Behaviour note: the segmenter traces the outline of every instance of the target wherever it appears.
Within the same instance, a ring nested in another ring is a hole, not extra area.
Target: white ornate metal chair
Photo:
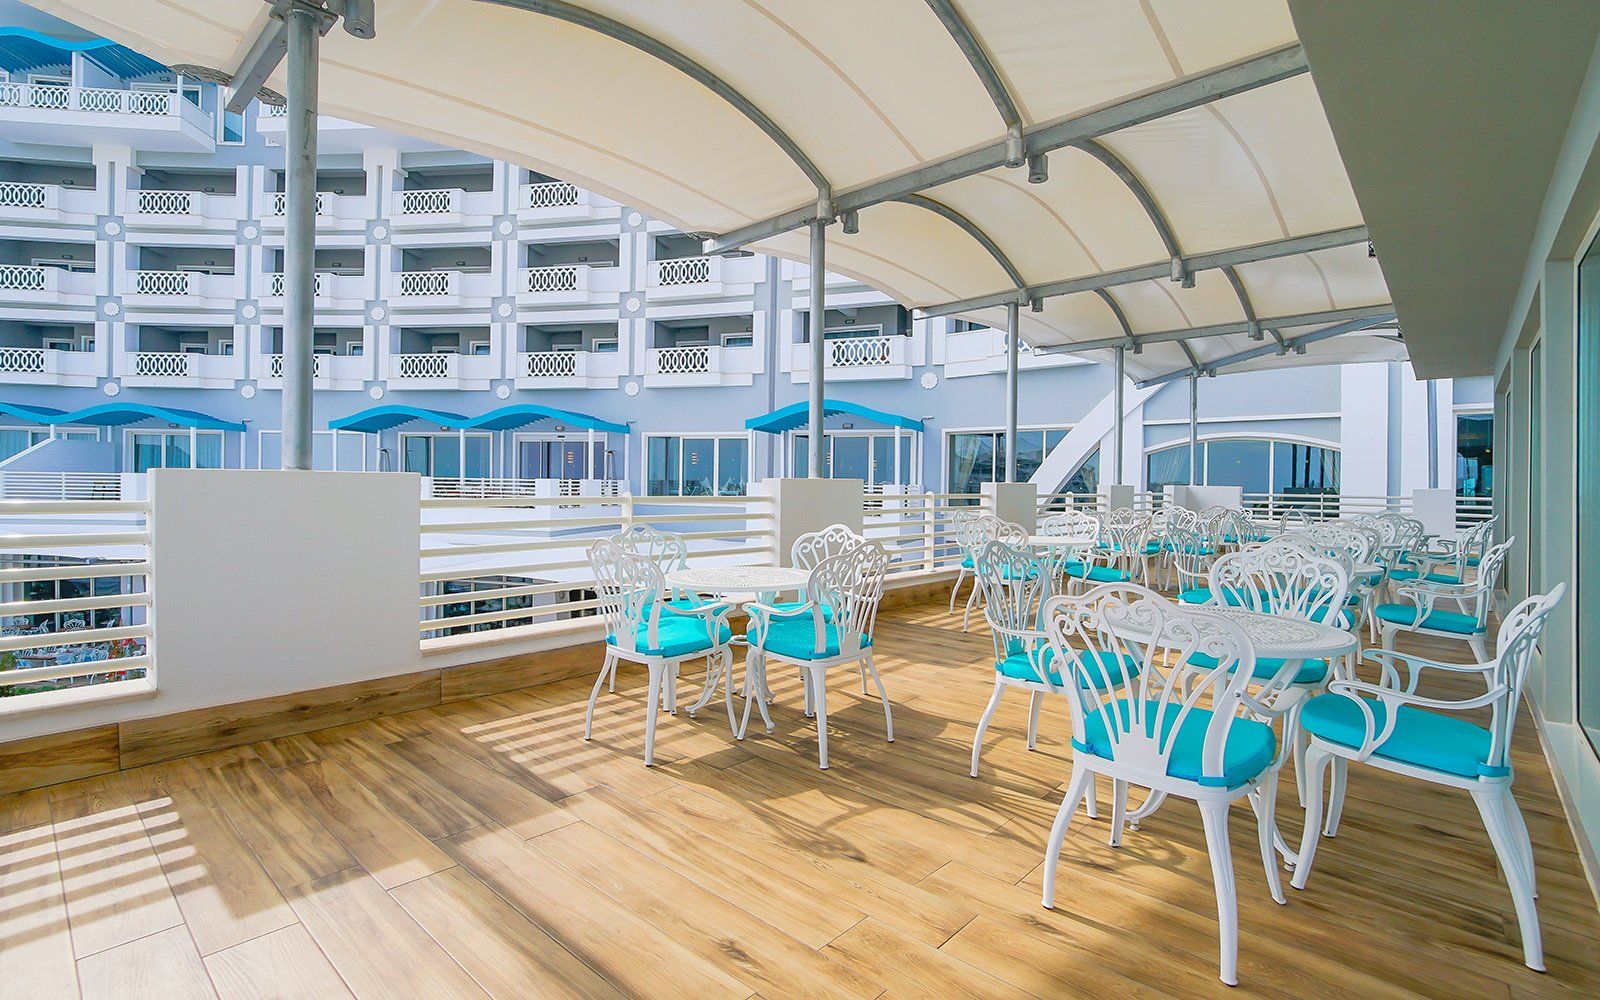
[[[962,540],[963,565],[975,572],[976,553],[986,542],[998,540],[1016,547],[1024,547],[1028,534],[1023,527],[991,514],[982,514],[964,526],[964,533],[957,537]],[[964,633],[969,630],[971,610],[983,594],[975,581],[963,614],[962,628]]]
[[[1310,517],[1305,511],[1294,508],[1290,508],[1283,511],[1279,519],[1279,530],[1285,532],[1300,528],[1310,527],[1314,523]]]
[[[1030,751],[1036,746],[1039,716],[1045,695],[1069,693],[1044,630],[1043,609],[1049,598],[1056,595],[1056,578],[1052,573],[1040,571],[1041,558],[1028,551],[991,541],[977,553],[977,579],[985,594],[985,613],[994,641],[995,682],[991,697],[978,724],[972,751],[971,776],[977,778],[983,738],[1007,688],[1020,688],[1031,693],[1025,744]],[[1088,796],[1088,814],[1096,816],[1093,791]]]
[[[1102,523],[1099,545],[1090,561],[1070,560],[1062,566],[1067,579],[1083,581],[1087,585],[1106,583],[1148,582],[1149,578],[1149,562],[1151,554],[1152,517],[1122,508],[1111,513]]]
[[[1171,574],[1168,583],[1175,583],[1180,599],[1186,603],[1202,603],[1208,598],[1207,583],[1211,566],[1217,555],[1217,549],[1205,524],[1197,516],[1179,517],[1168,522],[1166,546],[1170,560]]]
[[[1083,696],[1068,698],[1074,729],[1070,782],[1049,837],[1043,877],[1043,906],[1053,909],[1056,871],[1070,819],[1097,774],[1109,777],[1114,787],[1111,844],[1120,847],[1129,785],[1195,800],[1201,812],[1218,905],[1221,980],[1231,985],[1237,982],[1238,923],[1234,873],[1228,834],[1229,806],[1238,799],[1248,799],[1257,816],[1261,857],[1274,900],[1284,902],[1273,835],[1277,778],[1288,747],[1295,741],[1290,707],[1304,695],[1270,683],[1253,696],[1246,688],[1255,668],[1253,651],[1246,635],[1230,621],[1185,610],[1144,587],[1099,587],[1080,597],[1053,597],[1046,607],[1046,630],[1058,661],[1070,667]],[[1122,688],[1103,666],[1130,656],[1138,665],[1139,675]],[[1180,671],[1197,671],[1196,683],[1179,683]],[[1215,665],[1205,670],[1193,665],[1195,656],[1205,656]],[[1274,733],[1271,722],[1281,723],[1283,733]]]
[[[975,571],[972,553],[974,546],[982,543],[972,537],[972,526],[982,514],[977,509],[964,509],[955,513],[952,518],[952,533],[961,556],[957,578],[953,586],[949,603],[949,613],[954,614],[956,604],[961,586],[967,577]]]
[[[865,538],[844,524],[834,524],[820,530],[800,535],[791,546],[791,563],[795,568],[811,570],[827,558],[847,551],[865,542]]]
[[[1489,613],[1493,606],[1495,582],[1516,538],[1511,538],[1488,549],[1481,558],[1476,577],[1468,583],[1449,584],[1418,579],[1394,586],[1396,602],[1378,604],[1374,609],[1383,648],[1392,651],[1396,635],[1405,632],[1467,642],[1479,663],[1488,659],[1486,641]],[[1441,601],[1453,602],[1459,610],[1453,611],[1438,607]]]
[[[834,665],[859,663],[875,682],[885,712],[887,741],[893,742],[892,712],[885,688],[873,662],[873,630],[890,556],[879,543],[868,541],[824,560],[812,569],[806,586],[807,602],[790,610],[756,603],[747,606],[750,616],[746,669],[755,671],[754,682],[748,683],[744,717],[739,730],[741,740],[747,728],[752,700],[758,705],[769,733],[773,728],[762,697],[767,664],[774,659],[798,666],[804,687],[806,715],[817,719],[819,767],[828,768],[826,670]]]
[[[1292,883],[1297,890],[1306,887],[1321,837],[1337,834],[1349,761],[1358,761],[1398,774],[1469,792],[1482,818],[1510,890],[1521,931],[1525,965],[1539,971],[1544,969],[1542,942],[1536,906],[1537,883],[1531,839],[1512,792],[1511,733],[1517,717],[1521,693],[1539,636],[1566,588],[1563,583],[1546,595],[1533,595],[1516,605],[1501,626],[1494,660],[1472,664],[1447,664],[1393,651],[1368,650],[1365,657],[1381,667],[1381,680],[1377,685],[1353,679],[1334,680],[1328,693],[1307,701],[1300,716],[1311,743],[1305,762],[1309,787],[1305,828]],[[1425,670],[1481,673],[1489,688],[1483,695],[1459,701],[1417,695],[1418,682]],[[1459,713],[1488,707],[1492,712],[1487,728],[1462,717]],[[1325,825],[1322,812],[1323,774],[1332,768],[1332,791]]]
[[[1040,521],[1037,532],[1041,535],[1070,537],[1079,536],[1098,536],[1101,529],[1101,520],[1096,514],[1086,511],[1071,510],[1046,517]]]
[[[1375,601],[1376,589],[1383,579],[1383,574],[1357,574],[1357,567],[1374,563],[1376,534],[1348,524],[1330,522],[1326,524],[1280,536],[1278,540],[1299,543],[1318,555],[1340,561],[1350,578],[1350,596],[1347,600],[1348,616],[1351,629],[1358,634]]]
[[[1429,583],[1460,584],[1467,581],[1469,570],[1479,567],[1483,555],[1491,545],[1497,517],[1491,517],[1458,534],[1458,538],[1442,541],[1437,548],[1413,552],[1410,564],[1393,570],[1389,575],[1392,580],[1400,582],[1422,579]]]
[[[599,610],[607,628],[605,660],[590,696],[586,712],[584,738],[591,739],[594,708],[603,683],[614,674],[619,661],[641,663],[649,670],[644,758],[646,765],[653,765],[656,723],[664,695],[668,712],[676,714],[676,677],[682,660],[719,657],[724,674],[731,670],[731,632],[726,619],[734,606],[723,601],[684,609],[664,599],[668,591],[661,568],[650,559],[631,553],[611,540],[598,540],[589,547],[588,559],[596,581]],[[730,721],[733,717],[731,683],[726,697]]]
[[[689,553],[686,539],[675,533],[662,531],[647,524],[635,524],[609,539],[630,554],[647,559],[666,573],[688,568]],[[680,610],[695,608],[704,603],[698,595],[670,591],[666,594],[668,602]],[[616,682],[616,663],[613,661],[608,690],[614,693]]]

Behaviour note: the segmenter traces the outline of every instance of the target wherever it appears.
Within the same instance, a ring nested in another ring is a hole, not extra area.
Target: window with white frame
[[[915,481],[912,465],[913,440],[911,434],[902,432],[899,436],[899,459],[897,468],[895,433],[891,430],[842,430],[826,432],[824,444],[824,459],[833,478],[860,478],[868,486],[891,485],[913,485]],[[809,456],[808,435],[801,433],[793,437],[793,474],[800,477],[808,476]]]
[[[7,459],[50,438],[51,434],[48,428],[30,427],[0,427],[0,461]],[[57,437],[79,440],[98,440],[98,432],[90,430],[57,431]]]
[[[231,100],[233,92],[231,88],[219,87],[217,94],[218,104],[216,140],[219,145],[242,145],[245,141],[245,118],[242,112],[237,113],[226,110],[227,103]]]
[[[978,430],[946,433],[946,466],[949,491],[955,493],[978,493],[983,483],[1001,481],[1004,477],[1005,434],[1003,430]],[[1070,427],[1019,429],[1017,455],[1018,481],[1029,481],[1046,457],[1066,435]],[[1098,486],[1098,451],[1086,460],[1064,486],[1064,492],[1095,492]]]
[[[657,496],[743,496],[747,493],[749,474],[748,439],[742,435],[677,435],[649,434],[645,438],[646,454],[645,486],[647,494]]]
[[[217,469],[223,467],[223,431],[212,430],[191,432],[187,430],[136,430],[127,432],[127,459],[124,464],[131,472],[140,473],[159,468],[188,468]]]
[[[1340,453],[1336,447],[1315,443],[1263,437],[1221,437],[1198,442],[1195,484],[1239,487],[1247,494],[1287,494],[1302,495],[1335,494],[1339,493]],[[1189,484],[1189,443],[1185,441],[1149,451],[1146,456],[1147,489],[1159,491],[1168,485]]]
[[[464,445],[460,434],[453,433],[407,433],[401,435],[402,470],[436,478],[490,478],[491,435],[483,432],[466,434]]]

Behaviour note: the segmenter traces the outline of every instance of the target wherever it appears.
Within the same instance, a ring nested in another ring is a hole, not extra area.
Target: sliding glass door
[[[1600,611],[1600,432],[1600,240],[1595,241],[1581,260],[1578,278],[1576,419],[1575,620],[1593,622]],[[1600,754],[1600,629],[1582,626],[1576,630],[1577,718],[1596,752]],[[1542,417],[1535,409],[1533,421],[1537,424]],[[1548,583],[1535,585],[1546,590]]]

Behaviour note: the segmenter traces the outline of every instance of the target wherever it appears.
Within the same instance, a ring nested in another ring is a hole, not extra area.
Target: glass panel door
[[[682,494],[686,496],[707,496],[713,494],[715,481],[714,463],[715,459],[715,441],[709,438],[684,438],[682,444]]]
[[[1593,242],[1580,263],[1578,278],[1576,405],[1576,451],[1575,544],[1574,622],[1591,622],[1591,626],[1575,628],[1576,697],[1578,721],[1595,752],[1600,754],[1600,630],[1592,626],[1600,607],[1600,570],[1595,569],[1600,558],[1600,530],[1595,527],[1600,514],[1600,241]],[[1541,532],[1531,532],[1532,552],[1538,552],[1543,540]],[[1535,585],[1541,591],[1549,590],[1556,580],[1549,580]],[[1536,424],[1546,417],[1536,409],[1531,416]],[[1553,414],[1554,419],[1565,419],[1565,414]]]
[[[869,452],[869,439],[861,436],[836,436],[831,439],[833,453],[832,458],[833,478],[858,478],[870,483]]]

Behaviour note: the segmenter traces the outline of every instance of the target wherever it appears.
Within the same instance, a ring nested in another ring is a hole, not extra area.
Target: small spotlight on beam
[[[1044,310],[1044,300],[1041,298],[1035,298],[1030,301],[1030,311],[1036,313],[1042,313]]]
[[[1037,153],[1027,157],[1028,182],[1034,184],[1046,183],[1049,175],[1047,153]]]
[[[858,234],[860,230],[859,223],[859,214],[857,210],[847,210],[841,213],[842,232],[846,235],[854,235]]]

